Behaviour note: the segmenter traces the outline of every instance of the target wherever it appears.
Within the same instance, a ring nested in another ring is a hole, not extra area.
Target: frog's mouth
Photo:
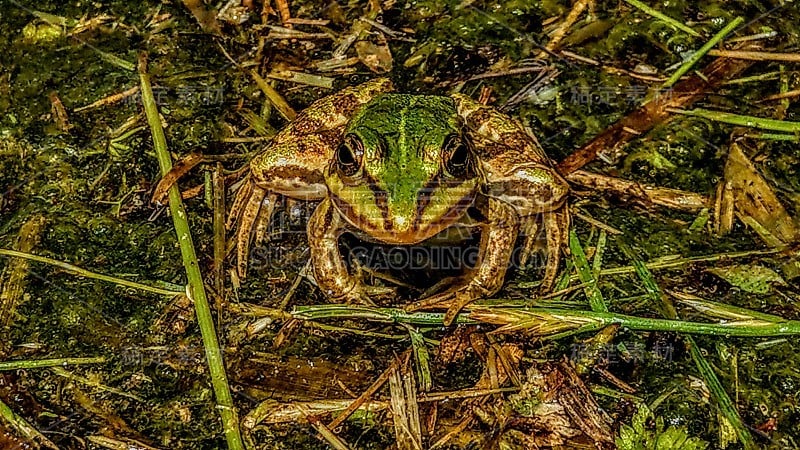
[[[459,222],[464,216],[468,208],[474,204],[476,194],[476,190],[470,190],[453,203],[451,197],[446,206],[441,202],[435,202],[433,197],[428,198],[421,196],[414,214],[409,216],[391,214],[391,209],[380,201],[374,203],[379,207],[370,209],[368,213],[351,206],[355,204],[341,197],[331,194],[331,198],[334,206],[351,227],[373,240],[387,244],[400,245],[408,245],[422,242],[438,234],[443,230]]]

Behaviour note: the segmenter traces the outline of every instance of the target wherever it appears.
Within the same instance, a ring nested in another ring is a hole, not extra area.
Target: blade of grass
[[[290,122],[294,120],[297,114],[276,89],[275,89],[263,78],[254,70],[250,70],[249,73],[256,83],[257,85],[267,97],[268,99],[283,117]]]
[[[782,317],[750,310],[733,305],[707,300],[691,295],[679,292],[670,292],[670,294],[678,300],[678,302],[690,307],[695,310],[706,315],[717,319],[730,320],[749,320],[754,319],[772,322],[778,322],[783,321]]]
[[[472,308],[469,317],[479,321],[500,325],[513,325],[523,323],[546,330],[552,329],[560,332],[567,328],[580,328],[584,331],[593,331],[612,324],[616,324],[634,331],[664,331],[693,334],[740,337],[762,337],[800,335],[800,321],[788,320],[777,322],[765,321],[757,319],[711,323],[639,317],[616,313],[540,308],[513,309],[509,308],[481,308]],[[501,332],[506,332],[509,328],[503,328]]]
[[[621,238],[616,238],[617,245],[622,251],[632,262],[636,273],[642,282],[644,288],[649,298],[654,302],[654,306],[659,309],[662,315],[669,319],[678,319],[677,313],[672,302],[663,293],[649,270],[646,266],[644,262]]]
[[[5,420],[15,431],[28,440],[32,442],[51,449],[58,450],[58,447],[35,428],[31,425],[22,417],[15,413],[10,407],[0,400],[0,418]]]
[[[667,110],[674,113],[691,116],[705,118],[710,120],[739,126],[783,132],[784,133],[800,133],[800,122],[785,121],[723,112],[697,108],[690,110],[675,109],[669,108]]]
[[[411,338],[411,342],[414,358],[417,376],[419,383],[419,388],[420,392],[427,392],[432,389],[433,384],[430,367],[430,356],[422,334],[413,327],[407,325],[406,327]]]
[[[0,371],[6,371],[24,369],[30,369],[52,367],[62,367],[68,365],[97,364],[104,363],[107,359],[104,357],[77,357],[75,358],[60,358],[33,360],[26,360],[4,361],[0,362]]]
[[[651,16],[664,22],[673,27],[681,30],[693,36],[698,37],[702,36],[698,32],[686,25],[660,12],[637,0],[624,0],[629,4]]]
[[[0,249],[0,255],[22,258],[51,265],[71,273],[84,277],[108,282],[161,295],[174,296],[183,294],[183,292],[160,288],[143,284],[111,276],[93,272],[68,263],[45,257],[7,249]]]
[[[419,325],[441,326],[445,313],[435,313],[423,312],[409,313],[399,308],[385,308],[338,304],[325,304],[327,305],[297,306],[291,314],[295,318],[300,320],[341,319],[360,319],[388,323],[403,323]],[[459,314],[454,323],[463,324],[475,324],[476,322],[467,318],[467,314]]]
[[[594,255],[592,262],[592,275],[595,279],[599,278],[602,268],[602,257],[605,250],[607,239],[607,234],[605,230],[601,229],[599,233]]]
[[[656,260],[645,263],[645,267],[649,270],[659,270],[676,268],[699,262],[712,262],[721,261],[780,253],[785,250],[785,247],[765,250],[755,250],[714,254],[705,256],[698,256],[665,260]],[[607,268],[600,271],[601,275],[607,276],[610,275],[620,275],[635,272],[635,266],[620,266],[622,267]]]
[[[212,316],[194,247],[186,212],[183,205],[180,192],[177,186],[173,185],[169,190],[169,202],[170,212],[178,240],[189,286],[188,293],[193,302],[205,350],[212,383],[223,425],[223,429],[229,449],[243,450],[244,446],[241,437],[237,412],[234,406],[226,375],[222,353],[215,330]],[[146,56],[142,53],[139,58],[139,72],[143,105],[153,138],[155,150],[162,175],[166,175],[172,169],[172,161],[167,148],[166,140],[146,68]]]
[[[569,238],[569,245],[573,262],[577,270],[578,276],[581,282],[586,284],[584,291],[589,301],[590,306],[593,311],[607,312],[608,310],[604,299],[597,285],[597,279],[594,277],[592,269],[589,265],[588,261],[576,233],[570,229]]]
[[[711,39],[683,63],[678,69],[662,86],[662,88],[668,88],[673,85],[686,73],[706,54],[726,36],[744,22],[743,17],[738,17],[733,20],[715,35]]]
[[[753,450],[757,448],[749,431],[743,422],[737,410],[715,373],[706,359],[702,354],[698,345],[692,336],[682,336],[696,365],[698,370],[716,401],[722,415],[734,430],[745,449]],[[617,245],[633,262],[637,273],[651,299],[661,310],[663,315],[669,319],[677,319],[678,315],[673,305],[661,290],[652,274],[646,267],[644,263],[632,249],[621,239],[617,239]]]
[[[522,308],[471,306],[471,312],[458,315],[458,323],[473,324],[482,322],[503,325],[522,323],[544,327],[544,329],[559,332],[565,329],[583,328],[587,331],[595,330],[613,324],[639,331],[667,331],[694,334],[745,337],[759,337],[800,335],[800,321],[794,320],[769,321],[756,319],[711,323],[639,317],[616,313],[548,308]],[[343,319],[356,319],[386,323],[402,323],[440,326],[444,313],[409,313],[400,309],[334,304],[329,305],[297,306],[291,315],[298,320]]]
[[[800,135],[789,134],[777,133],[758,133],[752,134],[748,133],[747,137],[756,139],[771,140],[783,141],[796,142],[800,142]]]
[[[711,394],[715,399],[722,415],[734,430],[741,443],[746,450],[755,450],[759,448],[756,444],[748,428],[742,421],[737,409],[709,363],[703,356],[699,347],[691,336],[685,336],[686,342],[699,373],[702,375]]]

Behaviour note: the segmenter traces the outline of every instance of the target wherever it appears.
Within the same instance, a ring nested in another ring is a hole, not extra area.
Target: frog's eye
[[[444,154],[444,168],[446,173],[454,177],[463,177],[468,176],[472,171],[471,153],[467,142],[461,136],[455,135],[451,135],[447,137],[443,146]]]
[[[350,177],[355,175],[360,169],[364,151],[363,144],[359,138],[352,134],[347,134],[342,143],[338,148],[336,152],[337,166],[342,175]]]

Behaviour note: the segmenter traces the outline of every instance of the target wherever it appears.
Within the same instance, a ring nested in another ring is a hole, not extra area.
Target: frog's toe
[[[449,290],[453,290],[458,288],[458,286],[462,286],[469,281],[463,276],[453,276],[444,278],[425,290],[420,297],[424,299],[433,297],[437,293],[444,293]]]
[[[398,297],[398,287],[378,286],[373,286],[365,285],[362,289],[366,292],[369,298],[373,299],[388,300],[392,300]]]
[[[444,326],[449,326],[464,307],[474,301],[489,295],[489,293],[487,289],[475,282],[470,282],[459,287],[450,289],[446,291],[420,300],[407,306],[406,310],[413,311],[432,308],[446,308],[447,310],[443,319]]]
[[[568,242],[568,237],[570,222],[569,210],[565,207],[557,211],[546,213],[544,219],[547,243],[547,252],[545,271],[541,286],[544,291],[549,291],[553,286],[558,275],[562,252],[568,253],[569,249]]]
[[[279,195],[274,193],[269,193],[265,199],[262,199],[261,211],[258,216],[253,225],[253,245],[257,246],[270,240],[270,236],[267,232],[270,224],[275,206],[279,199]]]
[[[522,236],[522,244],[519,251],[518,265],[522,268],[527,266],[531,260],[531,256],[538,250],[538,240],[540,228],[538,218],[532,215],[530,216],[521,217],[521,228],[520,233]]]
[[[342,297],[336,299],[337,301],[352,305],[377,306],[366,288],[360,285],[355,287]]]

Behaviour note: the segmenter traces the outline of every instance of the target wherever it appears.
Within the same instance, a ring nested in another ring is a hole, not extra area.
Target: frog
[[[461,276],[423,294],[422,298],[405,306],[409,310],[445,308],[443,322],[448,326],[467,304],[494,295],[501,289],[518,239],[522,240],[519,262],[524,266],[537,248],[537,234],[544,234],[546,262],[542,285],[547,290],[557,277],[560,258],[565,251],[569,217],[566,201],[570,188],[536,140],[516,119],[458,92],[446,96],[396,93],[390,79],[378,78],[342,90],[313,102],[282,130],[249,162],[249,169],[236,194],[226,223],[236,247],[236,271],[240,279],[245,279],[251,244],[263,241],[276,206],[281,200],[317,202],[306,226],[312,276],[330,302],[370,304],[381,288],[367,284],[352,266],[347,264],[339,244],[340,236],[349,232],[364,240],[392,246],[409,246],[422,243],[457,227],[479,228],[478,261]]]

